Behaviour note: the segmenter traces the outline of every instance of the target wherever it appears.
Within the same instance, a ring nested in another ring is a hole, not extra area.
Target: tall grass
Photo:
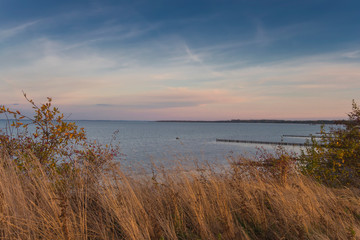
[[[193,171],[184,171],[180,166],[172,172],[159,168],[156,175],[132,175],[125,171],[118,165],[109,163],[106,171],[99,172],[92,164],[85,164],[65,177],[58,174],[49,174],[36,157],[29,155],[21,171],[9,157],[3,154],[0,159],[0,239],[7,239],[218,239],[360,239],[360,190],[347,188],[336,189],[327,187],[295,172],[287,177],[286,182],[260,174],[257,167],[244,169],[241,165],[234,165],[221,171],[210,166],[204,166]]]

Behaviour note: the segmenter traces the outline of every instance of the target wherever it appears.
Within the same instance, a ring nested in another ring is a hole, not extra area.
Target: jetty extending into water
[[[216,142],[223,142],[238,143],[242,143],[259,144],[277,145],[300,146],[308,146],[312,144],[302,143],[298,143],[280,142],[262,141],[256,141],[246,140],[242,140],[224,139],[216,139]]]

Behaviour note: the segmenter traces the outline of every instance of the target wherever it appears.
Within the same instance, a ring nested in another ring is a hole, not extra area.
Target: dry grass
[[[95,172],[92,166],[82,167],[81,171],[76,172],[66,177],[57,177],[50,179],[36,158],[32,157],[31,166],[25,166],[26,171],[18,171],[10,159],[5,156],[0,159],[0,239],[182,239],[360,239],[360,189],[336,189],[328,188],[298,174],[291,174],[285,183],[261,176],[253,169],[246,172],[236,166],[220,171],[207,167],[191,172],[180,169],[173,171],[158,170],[157,176],[134,177],[121,170],[119,166],[111,166],[111,170],[104,173]]]

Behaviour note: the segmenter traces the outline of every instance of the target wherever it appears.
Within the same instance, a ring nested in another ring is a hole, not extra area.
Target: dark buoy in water
[[[181,138],[177,137],[176,136],[176,140],[179,140]]]

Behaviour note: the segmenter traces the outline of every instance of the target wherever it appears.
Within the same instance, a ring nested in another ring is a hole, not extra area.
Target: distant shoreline
[[[78,119],[74,120],[65,120],[66,122],[81,121],[101,121],[108,122],[106,121],[116,122],[159,122],[180,123],[273,123],[294,124],[343,124],[348,120],[273,120],[269,119],[247,120],[216,120],[212,121],[206,120],[101,120],[103,119],[97,120],[93,120]],[[0,119],[0,121],[12,121],[15,119]],[[29,120],[22,120],[25,121],[31,121]]]
[[[155,122],[174,122],[195,123],[273,123],[294,124],[342,124],[346,121],[344,120],[276,120],[264,119],[261,119],[257,120],[228,120],[208,121],[204,121],[198,120],[200,121],[184,120],[159,120]]]

